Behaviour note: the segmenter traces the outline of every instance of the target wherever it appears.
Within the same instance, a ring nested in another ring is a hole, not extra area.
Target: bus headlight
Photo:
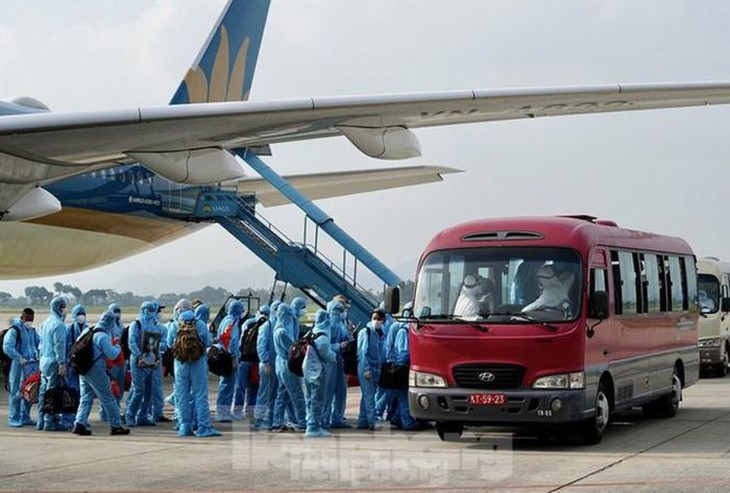
[[[415,371],[411,371],[409,375],[409,385],[412,387],[437,388],[446,388],[447,386],[445,380],[440,376],[433,374]]]
[[[585,383],[584,372],[573,372],[571,373],[567,373],[551,375],[538,378],[533,384],[531,388],[542,389],[581,389],[585,388]]]
[[[711,338],[707,338],[698,340],[698,347],[703,348],[721,347],[722,339],[717,337],[713,337]]]

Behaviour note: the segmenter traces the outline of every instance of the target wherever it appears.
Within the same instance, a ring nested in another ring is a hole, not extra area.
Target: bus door
[[[653,333],[651,324],[641,313],[642,269],[639,253],[621,250],[612,250],[610,253],[611,265],[610,286],[611,285],[614,316],[611,327],[610,367],[614,379],[615,391],[615,404],[617,408],[630,405],[631,399],[649,392],[649,358],[647,353]]]
[[[596,384],[602,373],[606,368],[610,355],[613,318],[610,314],[613,309],[610,294],[609,297],[609,314],[603,321],[593,317],[589,306],[587,317],[585,355],[586,375],[590,382],[594,376]],[[609,266],[607,259],[607,252],[602,248],[597,248],[591,255],[589,263],[589,290],[587,306],[594,292],[602,291],[609,294]]]

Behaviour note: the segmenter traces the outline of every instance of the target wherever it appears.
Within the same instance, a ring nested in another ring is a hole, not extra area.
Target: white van
[[[701,371],[710,372],[723,378],[727,373],[730,360],[730,264],[713,257],[707,257],[697,261],[698,277],[698,289],[700,312],[698,345],[700,353]]]

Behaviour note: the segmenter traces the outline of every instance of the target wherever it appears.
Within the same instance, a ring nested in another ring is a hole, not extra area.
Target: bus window
[[[614,281],[616,296],[616,313],[625,315],[637,313],[638,306],[637,283],[637,271],[634,256],[631,252],[620,251],[618,252],[612,252],[612,263],[614,274]]]
[[[668,256],[669,270],[669,279],[671,302],[671,311],[680,311],[684,310],[686,306],[684,289],[683,288],[683,280],[679,258],[675,256]]]
[[[660,286],[660,310],[663,312],[670,311],[669,283],[668,276],[668,261],[666,256],[657,256],[657,262],[659,270]]]
[[[490,317],[493,321],[497,315],[506,319],[506,323],[524,323],[523,319],[510,319],[511,315],[527,312],[543,321],[561,321],[574,319],[580,311],[581,275],[580,259],[574,251],[557,248],[474,248],[434,252],[426,258],[420,272],[416,290],[415,314],[426,313],[433,317]]]
[[[656,255],[646,255],[644,258],[645,282],[645,303],[646,311],[650,313],[656,313],[661,311],[661,305],[660,301],[661,293],[661,286],[658,263]]]
[[[688,305],[687,309],[695,312],[699,310],[697,287],[697,270],[694,258],[688,257],[682,259],[682,267],[684,268],[685,276],[685,286],[687,297]]]

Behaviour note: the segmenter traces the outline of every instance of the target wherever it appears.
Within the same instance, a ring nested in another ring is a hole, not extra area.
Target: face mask
[[[80,314],[78,315],[77,315],[76,319],[78,323],[78,324],[82,325],[85,323],[86,317],[84,314]]]
[[[379,320],[375,320],[374,322],[373,320],[373,324],[376,329],[380,329],[382,327],[383,323],[383,322]]]

